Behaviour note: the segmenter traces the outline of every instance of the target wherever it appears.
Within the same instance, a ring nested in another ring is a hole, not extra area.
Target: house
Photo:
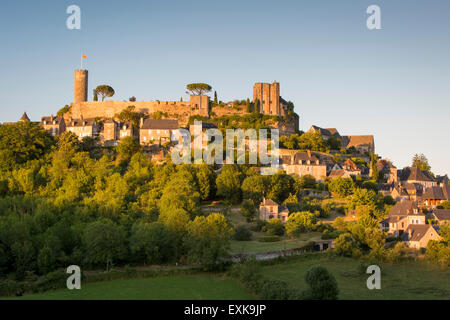
[[[53,115],[49,116],[43,117],[41,119],[40,126],[46,131],[53,136],[58,136],[62,134],[66,129],[65,121],[63,117],[58,116],[54,117]]]
[[[139,133],[140,139],[140,143],[146,145],[152,144],[156,144],[170,142],[174,132],[179,130],[178,120],[168,119],[145,119],[141,118]]]
[[[325,164],[321,163],[319,159],[311,154],[310,149],[306,152],[298,152],[292,155],[284,155],[280,157],[280,163],[281,167],[287,174],[300,176],[309,175],[313,176],[317,181],[323,181],[326,177],[327,172],[327,168]]]
[[[398,201],[405,200],[409,200],[408,194],[406,190],[403,186],[399,185],[395,185],[390,191],[389,195],[395,200]]]
[[[307,131],[310,132],[314,133],[319,132],[322,136],[323,140],[327,140],[332,137],[338,138],[340,141],[341,137],[339,133],[336,128],[323,128],[313,125],[312,125],[310,129]]]
[[[424,189],[437,185],[437,183],[433,177],[427,172],[423,171],[416,167],[406,167],[397,171],[397,179],[402,185],[406,185],[408,183],[417,183],[422,185]]]
[[[438,175],[435,178],[435,179],[438,185],[441,186],[447,184],[449,184],[449,179],[447,174],[442,176]]]
[[[259,210],[260,214],[259,216],[261,220],[270,221],[268,220],[276,218],[280,219],[284,224],[288,219],[289,214],[289,210],[287,207],[279,205],[274,201],[273,200],[264,198],[262,202],[260,204]]]
[[[379,176],[389,183],[396,183],[397,181],[397,168],[393,165],[391,161],[387,159],[379,159],[376,164],[377,171]],[[371,169],[370,167],[370,176],[373,177],[372,167]]]
[[[119,125],[119,139],[122,139],[126,137],[134,137],[138,139],[139,137],[139,130],[130,122],[120,122]]]
[[[450,210],[448,209],[435,209],[426,217],[431,220],[432,218],[436,224],[441,225],[445,223],[450,223]]]
[[[442,202],[450,200],[450,185],[446,184],[445,185],[439,186],[433,186],[426,189],[421,197],[422,203],[426,206],[435,207],[441,204]]]
[[[374,143],[374,139],[373,135],[353,135],[351,136],[343,136],[341,140],[342,147],[346,149],[353,147],[361,154],[365,154],[374,153],[375,151]]]
[[[430,240],[439,241],[441,240],[441,238],[436,230],[431,225],[427,224],[419,224],[421,225],[412,224],[411,226],[410,224],[401,237],[407,247],[418,249],[422,248],[426,248]]]
[[[80,140],[85,137],[95,137],[98,135],[99,131],[98,125],[96,119],[94,118],[90,118],[86,119],[82,118],[78,119],[73,119],[71,117],[66,125],[66,130],[71,132],[77,135]]]
[[[102,130],[100,133],[101,139],[104,145],[116,145],[119,138],[119,124],[111,118],[104,121]]]
[[[414,225],[425,224],[425,215],[420,211],[416,201],[408,200],[403,200],[396,203],[388,215],[388,218],[381,222],[381,228],[389,234],[393,236],[401,236],[410,225]]]

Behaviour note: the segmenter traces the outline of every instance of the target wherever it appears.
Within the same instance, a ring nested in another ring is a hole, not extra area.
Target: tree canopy
[[[205,83],[191,83],[186,86],[186,89],[192,93],[194,95],[202,95],[212,90],[212,87],[209,85]]]
[[[115,93],[114,89],[111,86],[107,85],[98,85],[94,90],[94,96],[99,94],[101,97],[103,102],[105,97],[112,97]]]

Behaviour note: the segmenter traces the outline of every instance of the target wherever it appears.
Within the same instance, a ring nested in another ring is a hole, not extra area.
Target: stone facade
[[[281,116],[282,112],[280,104],[280,87],[276,80],[273,84],[265,83],[255,83],[253,89],[253,101],[259,100],[259,104],[260,112],[266,114],[273,115],[277,115]]]
[[[52,115],[48,117],[42,117],[41,120],[40,124],[42,128],[48,132],[53,136],[58,136],[62,134],[66,129],[66,127],[65,122],[63,117],[55,117]]]
[[[74,94],[74,103],[78,103],[85,102],[88,100],[88,71],[86,70],[75,70]]]

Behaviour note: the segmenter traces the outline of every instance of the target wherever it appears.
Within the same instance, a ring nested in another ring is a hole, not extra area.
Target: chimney
[[[311,158],[311,151],[309,149],[307,150],[308,158]]]
[[[144,120],[142,116],[140,119],[140,127],[142,127],[144,122]]]

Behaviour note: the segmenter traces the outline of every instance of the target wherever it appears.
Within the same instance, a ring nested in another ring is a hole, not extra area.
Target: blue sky
[[[89,71],[89,95],[97,84],[110,84],[117,91],[114,99],[121,100],[134,96],[139,100],[186,100],[185,85],[191,82],[208,82],[217,92],[220,100],[226,101],[251,97],[253,83],[279,81],[282,98],[294,101],[302,130],[306,130],[313,124],[324,127],[335,127],[343,134],[375,134],[376,153],[393,160],[399,168],[410,164],[414,153],[425,153],[436,175],[450,172],[450,1],[446,0],[370,0],[322,0],[272,1],[258,0],[196,1],[148,0],[112,1],[101,0],[77,1],[37,1],[5,0],[0,3],[0,122],[17,120],[25,110],[33,121],[52,113],[73,100],[73,69],[79,68],[81,52],[88,56],[85,66]],[[371,3],[381,7],[382,30],[367,30],[366,25],[366,9]],[[66,9],[71,3],[81,7],[81,30],[67,30],[66,25]]]

